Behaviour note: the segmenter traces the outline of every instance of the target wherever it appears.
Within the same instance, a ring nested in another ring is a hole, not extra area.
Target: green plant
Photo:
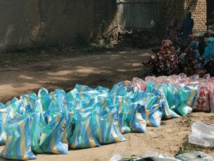
[[[9,49],[6,51],[13,53],[18,53],[27,52],[33,49],[33,46],[29,45],[24,45],[24,46],[12,48],[13,49]]]
[[[85,47],[89,45],[87,39],[83,33],[77,33],[75,37],[77,48],[80,48]]]
[[[191,126],[193,122],[191,118],[191,114],[188,115],[183,118],[183,124],[188,127],[192,127]]]
[[[7,49],[6,52],[7,53],[23,53],[35,51],[42,50],[48,50],[52,48],[62,49],[64,46],[57,41],[56,40],[46,43],[31,44],[27,44],[25,45],[19,46],[12,48]]]
[[[205,147],[192,144],[188,142],[188,136],[187,138],[186,136],[185,141],[181,147],[180,147],[178,151],[175,152],[175,156],[179,155],[180,154],[187,153],[193,151],[203,151],[201,152],[208,150],[213,151],[214,149],[213,147]]]

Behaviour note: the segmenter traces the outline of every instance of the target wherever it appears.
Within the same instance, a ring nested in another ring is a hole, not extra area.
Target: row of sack
[[[162,119],[169,119],[187,115],[194,110],[210,111],[211,104],[210,95],[207,100],[199,94],[202,86],[194,83],[186,85],[176,85],[168,83],[162,84],[155,84],[155,82],[146,82],[138,78],[133,78],[133,81],[126,81],[115,84],[111,90],[100,86],[94,89],[83,85],[76,85],[75,88],[67,93],[63,90],[57,90],[49,93],[47,89],[41,88],[37,94],[34,93],[24,94],[19,98],[15,98],[5,104],[0,103],[0,143],[6,145],[1,153],[1,157],[9,159],[23,159],[21,160],[35,159],[34,153],[43,153],[64,154],[68,154],[68,148],[72,149],[83,148],[89,148],[116,142],[126,141],[122,134],[132,132],[146,132],[146,125],[150,126],[159,127]],[[203,104],[199,101],[204,99]],[[208,95],[212,92],[207,91]]]
[[[1,143],[6,145],[1,153],[1,157],[9,159],[20,159],[22,160],[35,159],[34,153],[41,153],[64,154],[68,154],[68,148],[72,149],[83,148],[89,148],[111,143],[120,142],[126,140],[121,133],[134,132],[146,132],[146,124],[150,122],[145,120],[148,120],[145,106],[152,96],[157,101],[157,97],[152,94],[147,94],[143,91],[135,92],[128,92],[127,87],[120,87],[116,84],[110,92],[108,88],[100,87],[95,89],[85,86],[76,85],[74,89],[67,93],[62,90],[56,90],[50,93],[45,88],[39,89],[38,96],[34,93],[32,93],[21,95],[20,99],[15,98],[5,104],[1,104],[0,115],[0,125],[1,129],[0,138]],[[160,108],[156,108],[158,120],[154,120],[154,124],[156,123],[156,126],[160,126],[161,116]],[[152,102],[150,106],[154,106]],[[151,117],[151,123],[153,120]]]
[[[180,75],[162,76],[158,77],[150,76],[145,78],[145,82],[141,80],[141,85],[137,87],[140,89],[145,89],[147,88],[147,84],[148,82],[152,82],[156,84],[157,85],[170,84],[177,88],[175,90],[179,89],[181,86],[181,88],[185,88],[188,90],[190,90],[186,88],[192,88],[190,89],[191,93],[189,98],[189,96],[184,94],[184,97],[188,97],[188,99],[192,101],[188,102],[187,101],[187,105],[193,108],[194,111],[213,112],[214,112],[214,78],[210,77],[209,73],[203,76],[205,77],[201,78],[200,78],[198,74],[188,77],[184,74],[180,74]]]

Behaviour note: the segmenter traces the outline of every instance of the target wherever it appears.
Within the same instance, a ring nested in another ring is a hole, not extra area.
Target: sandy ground
[[[143,60],[147,60],[149,55],[151,54],[151,50],[126,50],[122,51],[113,51],[84,54],[78,53],[62,55],[59,54],[53,58],[49,59],[50,55],[43,51],[34,57],[46,57],[40,61],[34,61],[26,63],[22,61],[18,61],[23,56],[23,60],[25,55],[21,55],[17,59],[16,64],[9,59],[0,64],[0,102],[5,102],[14,97],[19,97],[21,94],[31,92],[37,92],[39,88],[44,87],[50,90],[61,89],[68,91],[74,88],[75,84],[82,84],[94,87],[100,85],[111,88],[116,83],[125,80],[131,80],[134,76],[142,77],[144,72],[148,71],[148,69],[143,67],[141,63]],[[187,139],[188,134],[190,134],[192,122],[199,120],[209,124],[214,124],[214,114],[208,113],[193,113],[186,117],[171,120],[163,121],[160,128],[147,127],[147,134],[134,133],[126,134],[124,135],[127,141],[115,144],[110,144],[96,148],[77,150],[70,150],[68,155],[37,155],[37,161],[57,161],[61,160],[68,161],[72,160],[77,161],[108,161],[114,154],[118,153],[133,154],[131,153],[145,155],[150,151],[156,152],[170,156],[174,156],[178,153],[194,150],[199,150],[214,156],[214,149],[210,148],[196,147],[188,144]],[[4,149],[2,145],[0,149]]]

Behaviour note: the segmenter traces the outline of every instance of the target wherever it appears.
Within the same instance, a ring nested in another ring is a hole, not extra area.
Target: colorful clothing
[[[209,61],[210,59],[214,57],[214,38],[210,37],[212,38],[208,38],[207,40],[207,44],[204,52],[203,58],[206,60],[204,61]]]
[[[210,73],[211,76],[214,76],[214,38],[210,37],[212,38],[208,38],[207,41],[207,45],[205,49],[203,57],[205,60],[205,64],[204,66],[207,72]]]
[[[171,74],[175,73],[178,69],[178,58],[176,54],[173,50],[172,48],[172,44],[170,40],[166,40],[162,41],[162,46],[159,51],[153,54],[151,58],[155,68],[158,73],[167,74]]]

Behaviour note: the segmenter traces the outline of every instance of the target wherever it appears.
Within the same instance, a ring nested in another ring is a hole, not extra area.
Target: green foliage
[[[77,33],[75,37],[75,41],[76,41],[77,48],[80,48],[87,47],[89,44],[87,40],[87,39],[83,33]]]
[[[63,53],[68,53],[76,51],[77,52],[94,52],[111,51],[117,49],[115,46],[109,43],[110,44],[89,44],[86,38],[83,34],[79,33],[76,36],[76,46],[74,47],[70,45],[67,45],[63,44],[56,40],[48,43],[30,44],[25,45],[13,48],[8,49],[6,52],[7,53],[32,53],[43,50],[47,52],[50,51],[57,51]]]
[[[33,44],[29,44],[18,47],[12,48],[13,49],[9,49],[5,52],[9,53],[7,52],[12,53],[23,53],[35,51],[42,50],[50,50],[52,48],[56,48],[60,49],[62,47],[60,43],[57,41],[53,41],[49,43],[47,43]]]
[[[14,53],[15,52],[19,53],[24,52],[30,51],[34,49],[33,48],[31,45],[26,45],[24,46],[18,47],[11,49],[9,49],[6,51]]]
[[[175,152],[175,156],[176,156],[180,154],[186,153],[194,151],[200,151],[204,152],[208,150],[213,151],[214,149],[213,147],[205,147],[192,144],[191,145],[188,141],[188,138],[186,138],[186,140],[183,144],[179,149],[179,150]]]
[[[175,152],[175,156],[179,155],[180,154],[187,153],[193,151],[200,151],[204,152],[203,151],[205,152],[205,150],[214,150],[214,148],[211,147],[211,148],[200,146],[192,144],[188,142],[188,135],[185,139],[185,141],[179,149],[179,150]],[[187,115],[187,116],[183,118],[183,126],[191,127],[193,122],[191,118],[191,115]]]

